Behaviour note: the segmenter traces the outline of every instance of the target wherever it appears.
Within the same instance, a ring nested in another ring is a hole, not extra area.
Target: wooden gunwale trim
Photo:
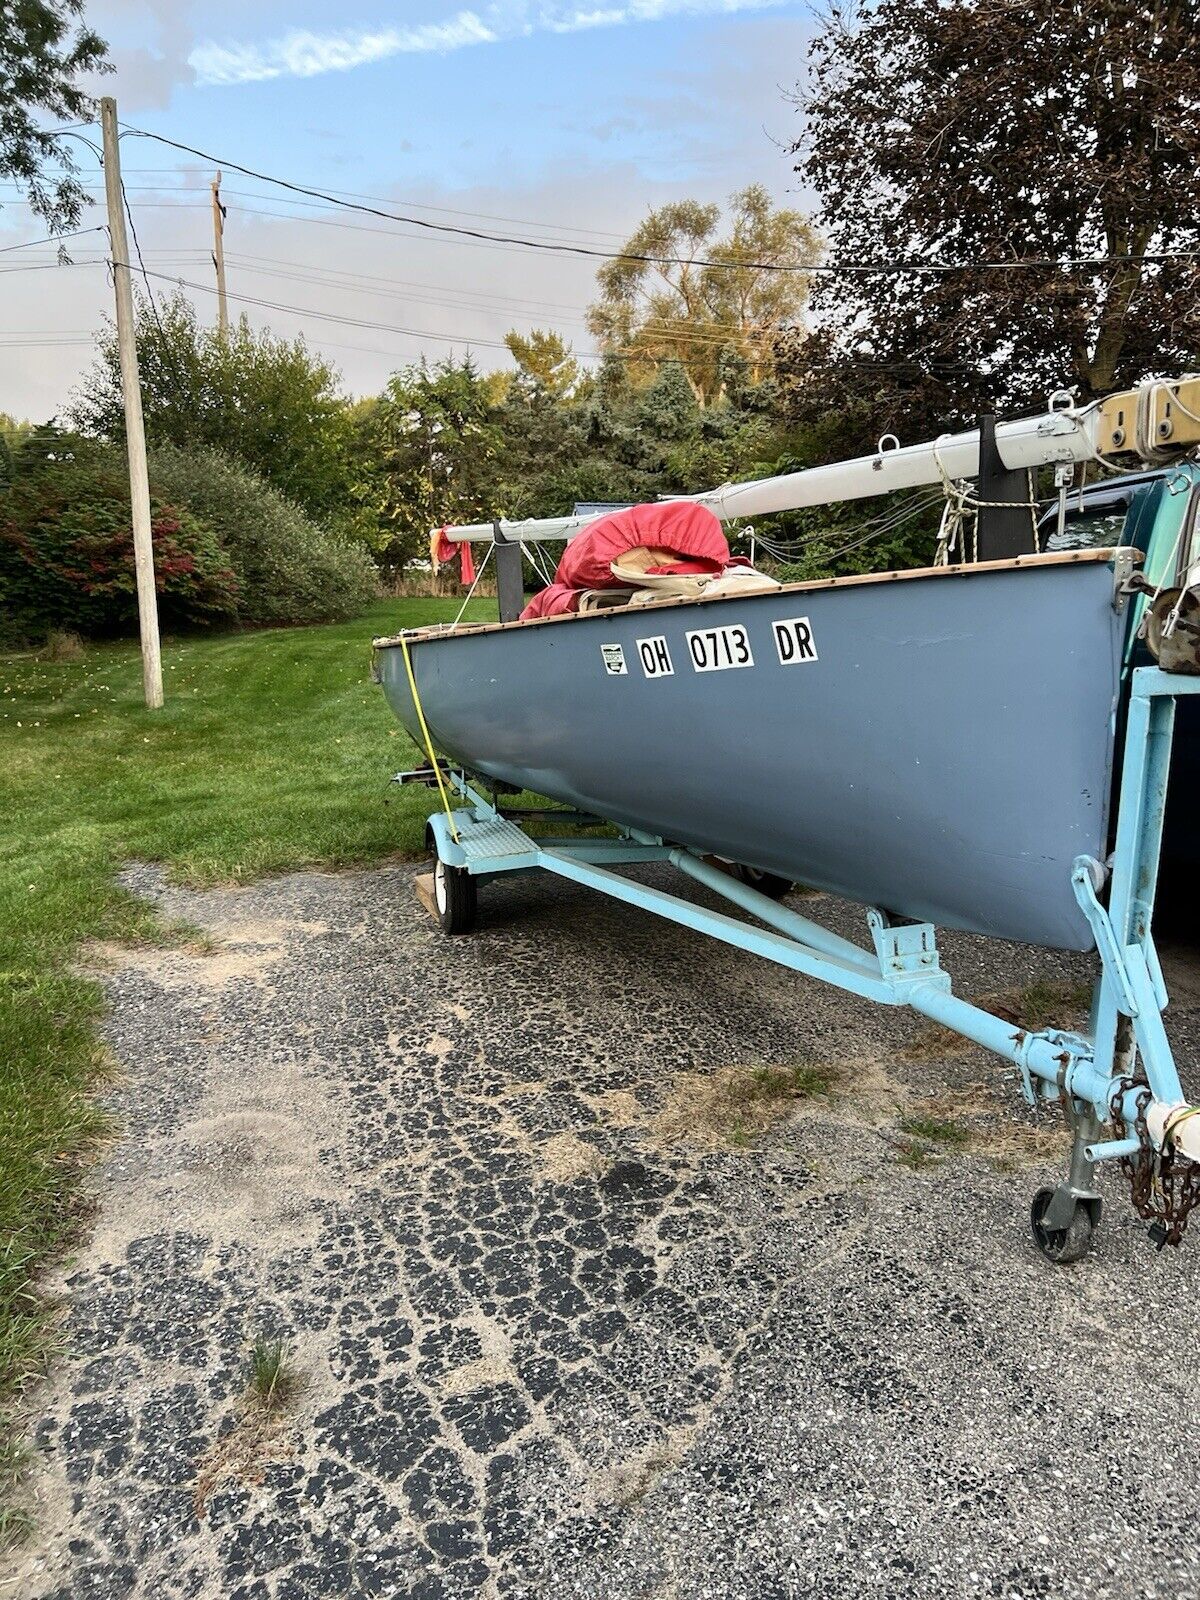
[[[774,589],[745,594],[680,597],[669,596],[634,608],[615,607],[588,613],[567,613],[522,621],[467,624],[455,627],[436,624],[373,640],[373,649],[383,649],[398,646],[402,640],[410,644],[504,631],[570,623],[610,620],[615,616],[720,603],[730,599],[749,600],[815,592],[829,589],[952,577],[971,578],[1026,568],[1100,562],[1111,563],[1119,550],[1129,550],[1136,564],[1144,560],[1141,552],[1129,547],[1111,547],[1103,549],[1044,553],[986,562],[896,570],[793,582]]]

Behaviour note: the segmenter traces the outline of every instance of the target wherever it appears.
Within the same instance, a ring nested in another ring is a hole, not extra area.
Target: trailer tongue
[[[1049,1260],[1072,1261],[1086,1250],[1100,1215],[1096,1165],[1118,1161],[1157,1244],[1178,1244],[1200,1193],[1200,1110],[1186,1101],[1161,1019],[1168,999],[1150,931],[1177,701],[1200,695],[1189,649],[1199,573],[1182,524],[1170,562],[1140,573],[1141,552],[1124,547],[785,586],[770,593],[668,601],[596,614],[410,633],[376,642],[378,674],[396,714],[426,750],[429,766],[399,778],[439,786],[444,808],[431,816],[437,912],[447,933],[474,925],[477,886],[502,873],[545,869],[878,1003],[908,1006],[1016,1064],[1029,1102],[1061,1102],[1074,1139],[1068,1177],[1033,1198],[1033,1236]],[[936,924],[1063,949],[1097,949],[1100,969],[1087,1033],[1021,1029],[954,995],[937,949]],[[1200,379],[1152,384],[1083,409],[1066,406],[995,428],[1002,467],[1025,470],[1133,453],[1148,461],[1179,460],[1200,438]],[[725,519],[941,482],[959,534],[978,509],[979,434],[973,433],[692,497]],[[843,939],[727,872],[713,856],[841,893],[866,905],[869,946]],[[615,837],[531,838],[498,794],[526,787],[561,802],[570,821],[615,823]],[[613,869],[646,860],[669,862],[763,926],[649,887]],[[449,540],[569,539],[585,518],[446,529]],[[1143,622],[1163,664],[1131,668],[1131,634]]]

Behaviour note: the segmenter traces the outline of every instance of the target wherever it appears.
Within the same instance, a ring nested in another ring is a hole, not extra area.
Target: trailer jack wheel
[[[451,935],[465,934],[473,930],[477,916],[477,885],[466,869],[449,866],[439,858],[435,863],[434,878],[434,896],[439,924],[444,934]]]
[[[1056,1226],[1047,1225],[1046,1216],[1058,1191],[1048,1186],[1037,1189],[1031,1207],[1031,1227],[1035,1242],[1044,1256],[1054,1264],[1067,1264],[1081,1259],[1089,1249],[1100,1218],[1100,1199],[1074,1198],[1065,1221]]]

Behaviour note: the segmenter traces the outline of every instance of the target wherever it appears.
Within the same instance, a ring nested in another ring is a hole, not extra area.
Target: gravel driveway
[[[1156,1256],[1114,1179],[1096,1251],[1078,1267],[1051,1269],[1032,1250],[1025,1221],[1032,1188],[1060,1172],[1066,1144],[1056,1119],[1034,1126],[996,1062],[935,1037],[919,1019],[855,1001],[556,880],[508,880],[484,890],[480,933],[445,941],[416,902],[410,867],[349,874],[305,874],[199,894],[169,888],[143,868],[131,880],[166,912],[212,931],[217,953],[108,952],[109,1040],[124,1069],[110,1097],[122,1130],[93,1171],[95,1228],[60,1274],[69,1353],[33,1398],[37,1534],[2,1573],[0,1592],[38,1600],[545,1597],[599,1600],[774,1600],[787,1597],[1188,1597],[1200,1594],[1197,1294],[1200,1236]],[[761,1135],[710,1117],[710,1091],[736,1067],[800,1060],[841,1076],[841,1092],[806,1101]],[[1085,977],[1088,963],[951,937],[944,954],[961,993],[1016,991],[1036,979]],[[247,1350],[258,1333],[287,1335],[297,1389],[266,1419],[245,1398]],[[1200,987],[1194,966],[1176,966],[1172,1029],[1186,1080],[1200,1090]],[[900,1128],[914,1114],[967,1131],[928,1154]],[[852,933],[858,916],[826,900],[819,915]]]

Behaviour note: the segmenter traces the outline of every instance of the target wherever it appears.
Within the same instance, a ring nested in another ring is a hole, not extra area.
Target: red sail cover
[[[575,611],[582,590],[619,586],[611,571],[611,564],[630,550],[643,547],[671,552],[677,559],[666,566],[649,569],[718,574],[730,564],[729,548],[719,520],[711,511],[688,500],[639,505],[595,520],[568,543],[555,574],[555,583],[532,598],[522,613],[522,619]]]

